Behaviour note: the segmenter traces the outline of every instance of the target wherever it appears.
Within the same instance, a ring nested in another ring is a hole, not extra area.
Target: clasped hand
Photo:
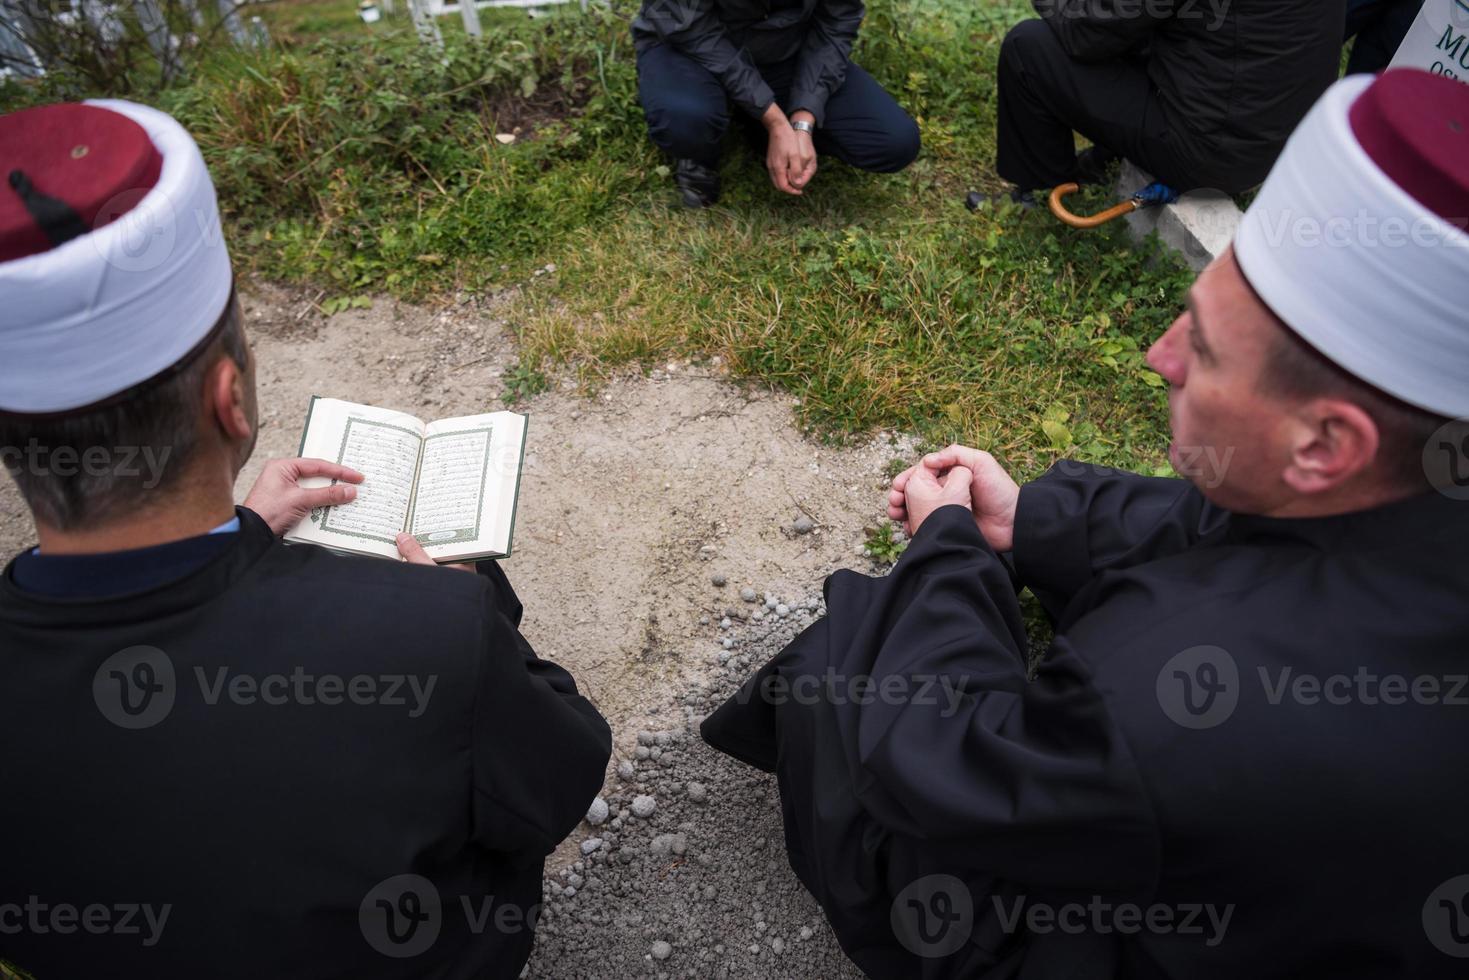
[[[917,464],[894,478],[888,500],[888,517],[902,523],[909,536],[916,534],[924,521],[936,510],[949,504],[958,504],[971,511],[979,530],[994,551],[1010,551],[1014,543],[1014,523],[1020,487],[989,453],[956,444],[926,456]]]
[[[793,128],[790,124],[793,119],[815,119],[809,112],[798,111],[788,120],[777,104],[772,103],[762,119],[768,134],[766,165],[772,182],[777,189],[789,194],[800,196],[816,172],[817,158],[811,134]]]

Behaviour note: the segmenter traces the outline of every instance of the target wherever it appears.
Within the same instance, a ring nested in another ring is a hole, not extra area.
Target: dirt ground
[[[565,381],[515,407],[531,416],[514,552],[504,565],[527,609],[524,632],[539,654],[569,667],[621,736],[653,727],[718,647],[699,618],[737,603],[742,586],[788,593],[815,587],[831,569],[858,562],[864,529],[882,516],[882,467],[907,447],[883,436],[857,447],[829,448],[807,438],[793,425],[791,398],[728,383],[714,366],[676,362],[648,374],[614,380],[587,398]],[[261,429],[258,447],[236,486],[241,500],[267,458],[295,455],[310,396],[316,393],[405,411],[429,419],[504,409],[502,375],[516,360],[515,344],[494,309],[463,305],[436,311],[386,300],[325,319],[303,292],[260,285],[241,296],[256,357]],[[0,485],[0,551],[8,556],[34,540],[33,526],[13,484]],[[791,525],[803,513],[816,523],[813,532],[798,536]],[[711,585],[715,573],[728,577],[723,589]]]
[[[893,458],[913,455],[909,443],[884,434],[860,445],[832,449],[807,438],[793,425],[792,398],[730,383],[717,366],[679,362],[611,381],[589,396],[563,380],[517,407],[531,416],[514,555],[504,564],[527,609],[523,631],[539,653],[568,667],[614,727],[616,746],[611,769],[634,756],[638,731],[686,731],[689,720],[680,699],[722,670],[720,621],[745,587],[782,596],[816,596],[823,578],[837,567],[872,568],[860,555],[865,529],[882,517],[884,467]],[[502,409],[503,374],[517,359],[515,344],[492,303],[470,303],[434,310],[379,299],[371,308],[324,317],[307,293],[258,284],[243,295],[247,326],[257,357],[261,432],[256,454],[236,485],[241,500],[266,458],[295,454],[310,395],[325,395],[412,412],[425,420]],[[33,527],[12,483],[0,486],[0,551],[10,555],[34,541]],[[591,829],[585,825],[548,861],[548,876],[566,872]],[[815,528],[799,535],[792,523],[804,513]]]

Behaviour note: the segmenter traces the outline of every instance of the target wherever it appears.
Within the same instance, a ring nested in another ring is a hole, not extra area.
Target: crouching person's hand
[[[956,504],[972,511],[971,490],[972,472],[964,466],[955,466],[942,475],[926,466],[920,465],[913,470],[905,485],[905,498],[907,521],[910,534],[916,535],[922,525],[932,513],[941,507]]]

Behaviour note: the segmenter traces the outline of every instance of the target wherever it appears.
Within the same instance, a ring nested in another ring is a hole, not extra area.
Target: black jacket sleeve
[[[734,45],[716,11],[714,0],[646,0],[637,19],[636,27],[656,35],[662,42],[671,45],[691,58],[718,78],[733,102],[752,117],[759,118],[775,99],[773,92],[758,71],[749,52]]]
[[[1032,0],[1034,7],[1055,33],[1063,48],[1072,57],[1083,62],[1109,60],[1138,49],[1148,41],[1159,26],[1173,17],[1173,3],[1143,2],[1139,0]]]
[[[844,950],[872,978],[1014,977],[1014,955],[1025,939],[1003,921],[1001,906],[1021,896],[1076,893],[1142,900],[1156,889],[1161,859],[1158,822],[1131,746],[1090,670],[1097,645],[1125,647],[1128,638],[1108,631],[1088,637],[1085,655],[1065,637],[1058,638],[1032,679],[1027,678],[1025,623],[1007,571],[963,507],[949,506],[930,514],[891,573],[879,579],[843,569],[826,580],[827,615],[803,632],[702,723],[701,733],[712,746],[777,775],[791,867],[823,909]],[[958,875],[973,901],[975,927],[963,950],[943,959],[916,958],[894,934],[898,892],[936,874]],[[1052,976],[1040,964],[1026,976]]]
[[[506,582],[503,588],[492,587],[494,607],[486,608],[483,633],[485,641],[478,672],[473,725],[474,835],[487,849],[520,854],[547,855],[573,830],[602,786],[611,750],[611,729],[595,707],[579,693],[571,674],[555,664],[538,658],[506,613],[519,620],[519,604]],[[485,575],[504,582],[497,567]]]
[[[1025,627],[1006,572],[964,508],[949,506],[932,513],[882,587],[883,598],[864,610],[846,609],[840,597],[828,597],[828,606],[864,620],[853,632],[854,649],[866,649],[862,663],[847,663],[851,671],[865,670],[879,688],[891,678],[939,678],[956,693],[922,702],[915,698],[882,699],[864,708],[855,729],[861,805],[887,829],[944,846],[958,861],[1031,886],[1083,887],[1101,892],[1141,894],[1151,887],[1158,865],[1157,827],[1130,750],[1093,683],[1085,660],[1062,638],[1056,639],[1033,680],[1026,680]]]
[[[1194,486],[1183,479],[1150,477],[1064,459],[1053,466],[1045,475],[1021,488],[1015,523],[1013,559],[1019,580],[1033,590],[1053,616],[1099,572],[1130,567],[1188,549],[1207,537],[1222,533],[1229,514],[1210,504]]]
[[[828,99],[844,81],[851,50],[866,12],[862,0],[820,0],[809,23],[798,61],[795,80],[792,87],[788,108],[791,113],[802,109],[812,112],[818,125],[824,124],[825,110]]]

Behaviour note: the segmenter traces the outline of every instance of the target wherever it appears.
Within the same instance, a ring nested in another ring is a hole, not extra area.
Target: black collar
[[[48,595],[21,588],[15,574],[19,557],[11,560],[0,575],[0,618],[21,624],[44,625],[63,617],[70,623],[115,623],[151,619],[200,605],[224,591],[271,548],[280,546],[269,527],[251,510],[236,507],[241,526],[237,533],[215,536],[223,541],[209,542],[203,555],[190,546],[183,549],[200,560],[181,570],[181,575],[158,577],[106,595]],[[103,564],[88,574],[102,574],[148,558],[188,542],[176,542],[162,546],[102,556],[86,556]]]
[[[1438,542],[1462,548],[1469,526],[1469,502],[1458,501],[1432,490],[1370,509],[1316,518],[1280,518],[1235,514],[1231,515],[1226,539],[1231,543],[1303,542],[1324,551],[1374,551],[1394,547],[1423,547]]]

